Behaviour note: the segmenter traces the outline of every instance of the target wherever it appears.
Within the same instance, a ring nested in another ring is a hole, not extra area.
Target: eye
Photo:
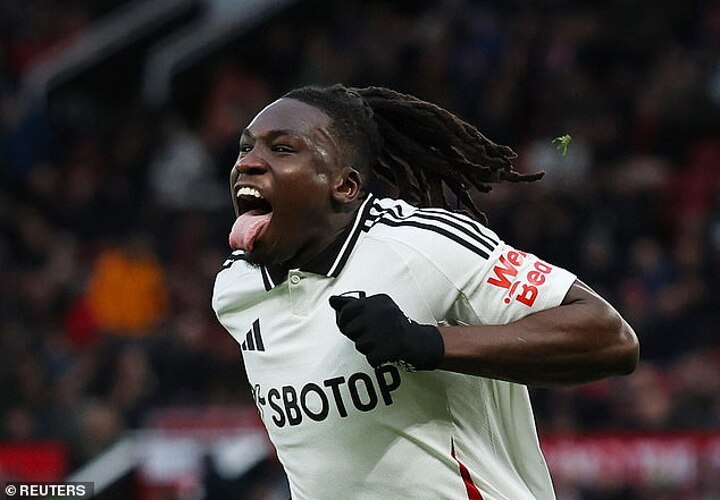
[[[240,143],[239,150],[240,154],[242,155],[251,151],[253,146],[251,144],[243,143],[241,145]]]
[[[288,145],[284,144],[275,144],[272,148],[273,151],[278,153],[287,154],[294,153],[295,149],[292,147]]]

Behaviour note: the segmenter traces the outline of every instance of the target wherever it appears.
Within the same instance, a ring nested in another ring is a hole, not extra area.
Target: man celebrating
[[[489,191],[491,182],[535,180],[542,175],[522,175],[511,168],[512,149],[489,142],[477,129],[439,106],[383,88],[354,89],[338,86],[298,88],[263,109],[242,133],[239,156],[231,174],[231,191],[237,218],[229,237],[233,252],[217,276],[212,303],[221,323],[239,343],[258,409],[286,472],[293,499],[554,499],[550,477],[540,450],[526,385],[576,383],[634,371],[639,349],[635,334],[617,312],[571,273],[506,244],[488,227],[468,191]],[[398,199],[378,199],[367,187],[375,175],[396,188]],[[471,215],[449,211],[445,192],[451,192]]]

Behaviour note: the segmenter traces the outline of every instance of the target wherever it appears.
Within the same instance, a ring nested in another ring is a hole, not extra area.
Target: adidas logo
[[[265,349],[262,338],[260,330],[260,326],[259,319],[257,319],[253,322],[251,330],[246,333],[246,337],[241,346],[242,351],[265,351]]]

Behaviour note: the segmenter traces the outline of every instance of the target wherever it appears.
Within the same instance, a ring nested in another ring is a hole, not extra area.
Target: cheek
[[[287,197],[299,202],[304,201],[304,204],[311,205],[316,205],[324,200],[329,199],[330,176],[325,171],[320,171],[313,166],[303,168],[299,168],[286,171],[282,183],[278,183],[277,190],[283,197]]]
[[[300,198],[301,196],[299,211],[308,214],[312,217],[317,217],[317,214],[329,210],[330,199],[327,178],[320,176],[316,176],[312,178],[307,178],[297,183],[295,188]]]

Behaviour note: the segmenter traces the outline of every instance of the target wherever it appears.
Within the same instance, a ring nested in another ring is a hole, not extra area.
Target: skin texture
[[[240,142],[240,154],[231,174],[231,187],[250,186],[258,188],[273,208],[272,220],[248,256],[256,263],[279,263],[291,267],[300,267],[326,248],[351,221],[358,207],[362,181],[358,172],[349,166],[342,146],[333,136],[330,118],[321,110],[296,100],[286,98],[276,101],[261,111],[243,132]],[[535,385],[552,385],[584,382],[612,375],[628,374],[636,368],[639,354],[638,341],[632,329],[611,305],[578,280],[571,288],[561,305],[505,325],[439,327],[445,347],[445,356],[440,369]]]
[[[250,186],[258,189],[272,207],[272,221],[257,240],[252,251],[247,254],[251,261],[260,264],[280,264],[289,267],[301,267],[329,245],[350,222],[359,204],[358,199],[360,180],[357,171],[344,165],[344,155],[330,130],[330,118],[319,109],[293,99],[281,99],[269,105],[258,114],[243,132],[240,141],[240,153],[231,173],[231,186],[234,194],[238,186]]]
[[[447,327],[439,328],[445,347],[445,356],[440,369],[511,381],[531,385],[547,386],[585,382],[613,375],[625,375],[631,373],[638,364],[639,346],[635,333],[614,308],[583,283],[576,280],[560,306],[536,313],[506,325]]]

